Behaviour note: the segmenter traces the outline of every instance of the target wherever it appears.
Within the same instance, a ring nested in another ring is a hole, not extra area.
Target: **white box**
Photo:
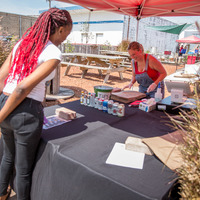
[[[139,109],[140,109],[146,112],[149,112],[155,109],[156,109],[156,103],[152,105],[149,105],[143,102],[142,101],[139,105]]]
[[[184,74],[199,74],[200,72],[200,65],[194,64],[185,64]]]
[[[171,102],[178,103],[183,103],[183,90],[179,89],[172,89],[171,92]]]

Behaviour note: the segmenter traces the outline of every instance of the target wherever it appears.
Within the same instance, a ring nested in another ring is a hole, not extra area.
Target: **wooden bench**
[[[124,67],[124,70],[131,69],[132,69],[131,64],[127,64],[122,62],[121,64],[120,62],[120,67]],[[116,64],[113,65],[116,66]]]
[[[119,74],[122,81],[123,77],[121,74],[121,72],[124,72],[125,68],[126,67],[120,67],[112,68],[106,67],[102,67],[94,65],[88,65],[76,63],[68,62],[63,62],[65,61],[61,62],[61,67],[67,67],[65,71],[64,75],[67,75],[68,74],[71,67],[72,66],[76,67],[80,67],[80,70],[82,70],[82,74],[81,78],[84,78],[85,74],[86,74],[88,69],[97,69],[99,72],[99,74],[102,74],[102,70],[104,72],[106,72],[106,77],[105,75],[104,83],[107,82],[108,79],[111,72],[119,72]]]

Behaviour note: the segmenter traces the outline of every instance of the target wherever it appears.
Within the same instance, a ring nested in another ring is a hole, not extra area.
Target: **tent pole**
[[[130,23],[130,14],[128,18],[128,22],[127,35],[127,40],[129,40],[129,35]]]
[[[139,25],[139,19],[137,19],[136,34],[135,42],[136,41],[138,41],[138,37]]]

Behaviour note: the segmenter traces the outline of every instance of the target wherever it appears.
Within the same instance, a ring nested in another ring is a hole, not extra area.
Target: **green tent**
[[[147,26],[147,27],[158,31],[165,32],[173,34],[177,34],[178,35],[185,29],[191,25],[192,24],[188,24],[186,23],[182,25],[163,26]]]

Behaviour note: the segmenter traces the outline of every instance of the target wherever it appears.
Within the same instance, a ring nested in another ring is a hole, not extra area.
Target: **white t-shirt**
[[[41,54],[39,55],[38,59],[38,63],[37,67],[46,61],[52,59],[57,59],[61,61],[61,56],[62,58],[61,52],[58,47],[57,47],[50,41],[48,41],[48,42]],[[27,97],[30,98],[34,99],[41,102],[44,100],[45,92],[45,85],[46,81],[48,81],[54,78],[55,74],[55,70],[44,79],[37,85],[33,89],[28,95]],[[3,92],[9,93],[10,94],[13,92],[17,85],[17,79],[13,80],[11,81],[13,82],[7,82],[3,90]],[[15,46],[13,50],[13,55],[15,55],[15,53],[20,43],[19,41]]]

